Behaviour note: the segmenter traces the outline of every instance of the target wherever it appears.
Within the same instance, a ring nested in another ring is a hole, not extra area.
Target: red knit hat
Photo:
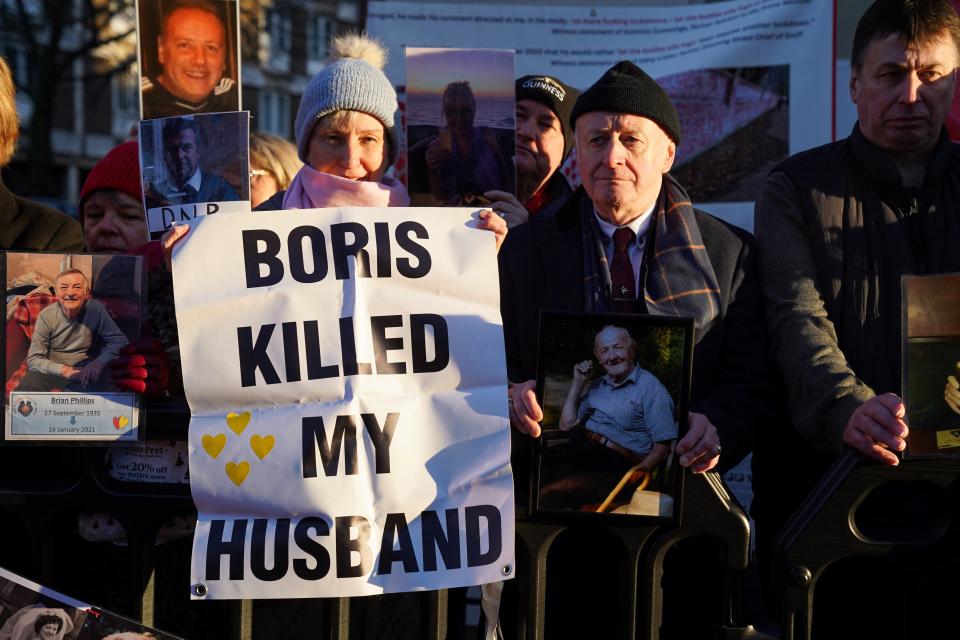
[[[142,188],[139,159],[138,143],[134,141],[128,141],[117,146],[108,152],[91,170],[80,192],[79,205],[82,212],[83,203],[86,197],[94,191],[102,189],[114,189],[127,194],[139,201],[142,201]]]

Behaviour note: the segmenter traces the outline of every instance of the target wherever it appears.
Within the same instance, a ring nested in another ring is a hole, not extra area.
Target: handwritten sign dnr
[[[192,413],[189,438],[191,487],[199,514],[192,559],[192,596],[210,598],[334,597],[453,587],[492,582],[513,574],[513,500],[504,357],[494,236],[476,228],[475,214],[467,209],[395,209],[358,208],[241,214],[198,218],[174,255],[174,282],[185,386]]]

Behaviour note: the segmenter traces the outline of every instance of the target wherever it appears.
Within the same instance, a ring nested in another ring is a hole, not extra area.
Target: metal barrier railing
[[[917,595],[919,586],[938,574],[951,573],[942,586],[957,592],[952,574],[960,567],[960,528],[956,506],[960,500],[960,460],[905,460],[897,468],[865,461],[859,453],[849,450],[835,463],[781,531],[776,543],[774,584],[782,588],[780,620],[784,640],[811,640],[815,628],[814,601],[815,591],[834,581],[847,585],[841,615],[845,624],[855,628],[860,637],[904,638],[935,637],[938,623],[929,618],[930,608]],[[883,594],[883,601],[869,607],[858,607],[853,600],[857,591],[869,588],[869,578],[845,568],[859,559],[867,561],[860,568],[869,567],[897,590]],[[821,628],[836,628],[837,617],[824,612],[817,618]],[[940,610],[945,623],[953,613]],[[882,635],[871,635],[871,624]],[[956,602],[952,595],[944,601]]]
[[[151,485],[118,483],[106,473],[103,448],[34,447],[3,447],[8,464],[0,466],[0,526],[9,531],[19,527],[31,541],[32,553],[15,559],[9,569],[78,598],[87,600],[87,594],[70,592],[70,580],[58,565],[56,548],[61,527],[82,512],[110,512],[126,529],[129,594],[116,611],[188,638],[208,640],[271,640],[275,638],[326,638],[339,640],[388,638],[465,639],[477,633],[466,625],[464,589],[368,598],[301,601],[299,605],[265,601],[191,602],[187,595],[187,579],[181,586],[158,580],[158,548],[154,545],[159,528],[172,516],[195,513],[188,485]],[[724,613],[713,621],[719,637],[747,637],[738,612],[739,583],[748,561],[749,529],[745,514],[726,491],[718,474],[687,475],[677,520],[651,519],[637,526],[603,527],[619,545],[628,562],[614,586],[618,599],[615,607],[617,638],[660,638],[664,557],[678,542],[694,536],[710,536],[720,543],[715,569],[723,574],[725,586],[711,607]],[[570,527],[522,519],[517,524],[518,560],[514,603],[514,626],[505,630],[508,637],[542,640],[546,636],[551,546]],[[148,415],[152,439],[185,434],[187,418],[182,411],[162,409]],[[58,474],[30,473],[29,468],[39,469],[53,457]],[[174,560],[160,559],[159,569],[170,570],[166,563],[188,563],[188,555]],[[172,611],[166,589],[178,589]],[[203,619],[204,630],[191,629],[190,620]],[[92,602],[109,609],[108,603]]]

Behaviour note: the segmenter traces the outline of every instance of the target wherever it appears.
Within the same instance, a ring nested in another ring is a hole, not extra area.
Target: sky
[[[476,97],[508,97],[512,99],[514,94],[514,54],[512,50],[406,48],[407,93],[426,93],[441,94],[448,83],[468,79]]]

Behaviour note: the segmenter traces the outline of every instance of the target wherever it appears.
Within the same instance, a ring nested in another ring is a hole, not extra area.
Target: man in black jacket
[[[764,324],[751,235],[694,208],[682,187],[668,175],[681,135],[678,114],[664,91],[654,80],[630,62],[620,62],[577,99],[571,117],[583,185],[553,217],[535,219],[511,230],[500,252],[501,303],[508,368],[511,422],[518,431],[539,437],[542,411],[534,394],[540,310],[607,311],[692,316],[696,322],[691,399],[687,431],[676,444],[680,464],[696,472],[733,467],[751,448],[755,430],[769,420],[770,412]],[[547,637],[579,633],[587,637],[611,637],[618,632],[606,617],[569,614],[609,606],[617,580],[607,544],[582,530],[580,535],[565,535],[551,547],[551,585],[590,584],[590,590],[555,589],[548,594]],[[665,571],[667,603],[682,592],[684,603],[718,592],[719,579],[701,548],[685,551],[679,568]],[[669,637],[706,637],[711,631],[709,607],[686,607],[664,614],[664,626]],[[521,488],[525,480],[524,439],[519,437],[512,461]],[[509,603],[503,615],[509,620]]]
[[[693,208],[685,191],[668,175],[681,134],[678,116],[666,93],[646,73],[627,61],[613,67],[578,99],[571,115],[583,185],[554,217],[524,224],[510,232],[500,253],[503,322],[507,352],[512,424],[521,431],[538,437],[542,412],[534,395],[540,310],[619,311],[696,317],[696,338],[688,433],[677,444],[681,464],[700,472],[716,467],[730,468],[751,450],[755,425],[767,419],[765,334],[755,260],[749,234]]]
[[[960,271],[960,218],[955,214],[960,204],[960,147],[949,142],[944,124],[952,104],[960,55],[960,18],[947,0],[880,0],[863,15],[855,35],[850,84],[859,119],[850,137],[794,156],[776,168],[757,195],[755,223],[774,354],[788,383],[791,419],[800,437],[816,450],[836,458],[844,443],[885,464],[896,465],[907,434],[900,397],[900,277],[904,274]]]
[[[901,275],[960,271],[960,147],[950,142],[944,127],[953,100],[960,53],[960,19],[948,0],[879,0],[866,11],[857,26],[851,59],[850,95],[860,117],[849,138],[792,156],[773,171],[757,195],[755,225],[773,356],[786,383],[790,423],[766,430],[759,439],[754,467],[758,554],[763,561],[773,552],[774,536],[846,446],[881,464],[896,465],[907,440],[906,408],[901,401]]]

